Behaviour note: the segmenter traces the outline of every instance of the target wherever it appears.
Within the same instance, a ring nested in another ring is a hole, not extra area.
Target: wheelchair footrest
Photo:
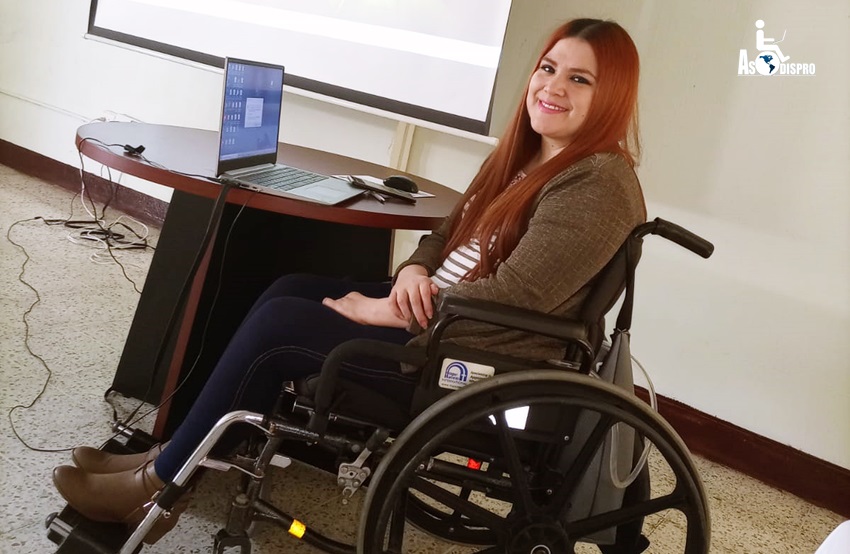
[[[121,548],[130,536],[131,532],[124,524],[116,523],[100,523],[89,520],[81,515],[68,505],[59,513],[54,513],[49,515],[45,523],[47,530],[48,538],[59,546],[55,554],[117,554]],[[135,552],[142,550],[140,546]]]

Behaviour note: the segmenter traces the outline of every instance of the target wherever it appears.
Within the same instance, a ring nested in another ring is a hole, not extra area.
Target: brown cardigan
[[[470,282],[461,282],[440,292],[493,301],[566,317],[576,316],[589,289],[588,282],[600,272],[635,227],[646,220],[646,212],[642,192],[636,175],[621,156],[602,152],[583,159],[569,167],[544,186],[533,203],[527,230],[512,253],[497,268],[493,275]],[[565,351],[555,340],[481,323],[462,321],[449,326],[444,337],[454,343],[535,360],[561,359]],[[416,251],[397,270],[412,264],[423,265],[432,276],[443,260],[442,252],[452,223],[448,217],[437,230],[422,238]],[[425,344],[426,334],[421,333],[409,343],[420,347]]]

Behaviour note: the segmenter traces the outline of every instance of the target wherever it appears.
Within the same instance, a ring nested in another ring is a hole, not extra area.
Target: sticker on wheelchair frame
[[[442,388],[454,390],[459,389],[469,384],[485,378],[492,377],[495,372],[495,367],[447,358],[443,360],[438,385]]]

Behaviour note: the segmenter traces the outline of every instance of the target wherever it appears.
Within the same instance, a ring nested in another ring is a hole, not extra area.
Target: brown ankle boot
[[[86,472],[100,474],[117,473],[136,468],[150,461],[155,460],[168,444],[155,444],[148,452],[126,455],[119,455],[88,447],[77,447],[72,450],[72,459],[75,465]]]
[[[57,489],[73,508],[89,519],[101,522],[122,522],[135,510],[145,504],[160,490],[164,487],[164,483],[156,476],[153,463],[149,462],[140,467],[118,473],[102,474],[91,474],[72,466],[61,466],[54,469],[53,480]]]
[[[98,474],[89,473],[79,468],[68,466],[60,466],[54,469],[53,478],[55,486],[71,507],[90,520],[102,522],[119,522],[127,524],[131,529],[138,525],[150,509],[152,500],[165,485],[155,472],[153,462],[151,461],[137,468],[118,473]],[[184,494],[171,511],[162,515],[144,539],[145,543],[152,544],[175,526],[180,514],[187,508],[189,500],[188,494]]]

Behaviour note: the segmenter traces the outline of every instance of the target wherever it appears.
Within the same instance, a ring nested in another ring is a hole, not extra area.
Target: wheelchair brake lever
[[[338,472],[338,485],[343,486],[342,501],[344,505],[348,504],[349,500],[365,482],[371,474],[371,470],[367,467],[363,467],[363,464],[373,452],[365,447],[355,461],[350,464],[340,464]]]
[[[362,466],[368,458],[386,439],[390,433],[385,429],[378,428],[373,433],[368,440],[359,454],[355,461],[349,464],[341,463],[338,472],[338,484],[343,487],[343,496],[342,503],[347,504],[349,500],[365,482],[371,474],[371,469]]]

